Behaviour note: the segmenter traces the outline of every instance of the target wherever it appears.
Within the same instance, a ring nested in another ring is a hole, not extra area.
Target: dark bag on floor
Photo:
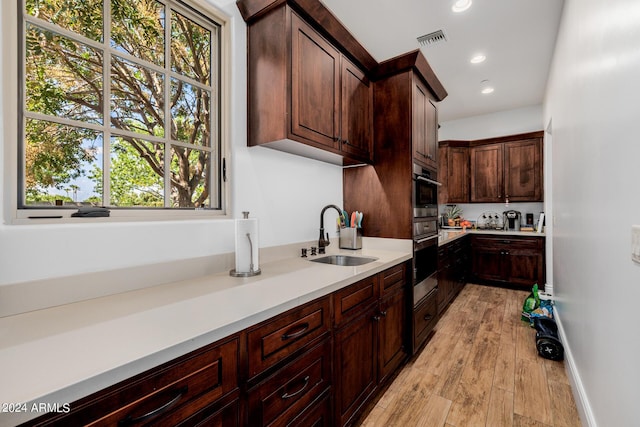
[[[557,325],[554,319],[546,317],[537,317],[533,319],[534,328],[536,329],[536,346],[539,355],[547,359],[554,360],[563,360],[564,354],[564,350],[562,344],[559,339]]]

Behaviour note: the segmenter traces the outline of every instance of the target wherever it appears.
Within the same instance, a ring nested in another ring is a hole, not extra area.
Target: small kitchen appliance
[[[521,227],[521,212],[513,210],[503,211],[503,215],[504,231],[520,231]]]

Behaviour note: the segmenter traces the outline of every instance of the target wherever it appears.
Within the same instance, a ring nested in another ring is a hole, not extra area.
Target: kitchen
[[[565,2],[555,55],[543,104],[452,122],[461,133],[448,132],[447,123],[442,123],[439,139],[477,139],[494,136],[486,130],[496,126],[506,134],[543,129],[552,135],[545,137],[545,165],[554,165],[545,172],[545,212],[553,214],[547,260],[553,260],[553,285],[562,322],[580,382],[576,390],[586,407],[583,422],[587,425],[634,425],[638,420],[633,408],[637,395],[636,385],[640,379],[634,356],[639,349],[631,328],[640,270],[630,261],[630,225],[638,222],[639,200],[633,197],[634,169],[639,147],[632,141],[636,119],[629,94],[637,92],[638,60],[635,49],[639,36],[637,24],[640,10],[632,1]],[[8,301],[9,294],[32,281],[81,275],[110,270],[125,270],[147,265],[166,266],[167,271],[182,264],[205,270],[200,262],[213,255],[234,252],[234,227],[232,219],[101,224],[11,225],[13,191],[6,173],[2,175],[3,224],[0,230],[0,283],[3,287],[3,301]],[[241,70],[246,70],[246,29],[234,2],[214,2],[233,18],[233,79],[230,182],[233,219],[245,209],[260,220],[261,249],[317,239],[318,214],[325,204],[342,202],[342,170],[334,166],[271,150],[246,148],[246,83]],[[8,115],[15,104],[9,95],[16,79],[12,67],[3,66],[3,165],[9,161]],[[52,297],[38,289],[30,289],[30,305]],[[3,50],[12,42],[13,33],[2,30]],[[167,241],[182,249],[178,256],[163,249]],[[2,6],[3,28],[10,13],[6,1]],[[64,302],[62,292],[52,296]],[[286,222],[283,217],[300,219]]]

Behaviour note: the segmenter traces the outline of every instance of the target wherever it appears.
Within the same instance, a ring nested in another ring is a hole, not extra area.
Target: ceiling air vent
[[[428,46],[444,42],[447,40],[446,36],[442,30],[439,30],[419,37],[418,36],[417,40],[421,46]]]

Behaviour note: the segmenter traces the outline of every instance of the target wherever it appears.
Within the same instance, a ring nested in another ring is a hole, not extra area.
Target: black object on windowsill
[[[80,207],[77,212],[71,214],[71,217],[110,217],[110,210],[105,207]]]

